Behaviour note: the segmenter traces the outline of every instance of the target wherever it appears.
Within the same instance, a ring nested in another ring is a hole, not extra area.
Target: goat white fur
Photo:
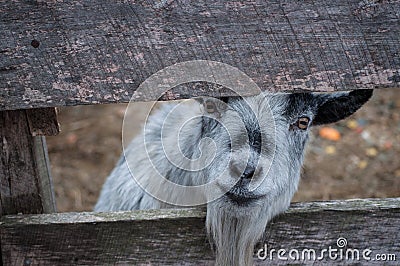
[[[206,226],[210,237],[216,248],[216,261],[218,265],[252,265],[253,259],[254,245],[262,236],[269,220],[287,209],[298,186],[305,145],[307,140],[310,126],[334,122],[344,118],[353,113],[371,97],[372,90],[358,90],[358,91],[327,94],[306,93],[302,94],[270,94],[266,93],[251,97],[225,99],[226,107],[218,99],[192,100],[178,108],[176,104],[165,104],[160,110],[150,117],[142,134],[135,138],[125,152],[103,186],[95,211],[109,211],[166,208],[186,200],[192,202],[190,197],[203,197],[207,203],[207,211]],[[198,186],[216,180],[217,192],[222,195],[216,199],[212,197],[216,192],[208,193],[204,191],[198,195],[179,193],[166,184],[167,180],[185,186]],[[165,177],[164,181],[152,178],[157,175]]]

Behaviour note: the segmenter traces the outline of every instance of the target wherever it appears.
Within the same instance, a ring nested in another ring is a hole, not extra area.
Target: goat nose
[[[254,175],[255,169],[251,167],[246,167],[246,168],[242,175],[241,174],[241,179],[248,180],[252,179],[253,175]]]

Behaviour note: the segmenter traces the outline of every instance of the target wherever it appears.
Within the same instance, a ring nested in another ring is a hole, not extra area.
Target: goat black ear
[[[318,125],[336,122],[349,116],[355,112],[365,103],[370,99],[373,93],[373,89],[361,89],[356,91],[338,93],[326,94],[321,94],[317,96],[320,103],[316,114],[313,120],[313,125]]]
[[[228,103],[231,97],[219,97],[219,99],[225,103]]]

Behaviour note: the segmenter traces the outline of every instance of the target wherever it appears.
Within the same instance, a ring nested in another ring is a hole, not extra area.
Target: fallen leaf
[[[366,160],[361,160],[358,164],[358,168],[363,169],[365,169],[367,167],[368,163]]]
[[[336,153],[336,149],[335,146],[330,145],[326,147],[325,148],[325,153],[327,154],[331,154],[329,155],[334,154]]]
[[[357,128],[359,126],[356,120],[352,119],[351,119],[347,121],[346,126],[349,128],[353,130]]]
[[[319,134],[322,138],[334,141],[337,141],[341,139],[341,135],[339,131],[331,127],[323,127],[319,130]]]
[[[388,150],[392,148],[393,147],[393,143],[390,141],[386,141],[384,144],[384,148]]]
[[[371,157],[375,157],[378,153],[377,149],[373,148],[370,148],[366,149],[366,155]]]

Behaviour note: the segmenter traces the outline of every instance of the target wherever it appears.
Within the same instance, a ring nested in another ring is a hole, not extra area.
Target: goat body
[[[252,265],[254,245],[261,237],[269,220],[287,209],[298,186],[305,148],[310,126],[334,122],[349,116],[362,106],[372,96],[372,90],[356,90],[358,91],[323,94],[313,93],[285,94],[272,94],[264,93],[257,96],[240,98],[236,97],[227,98],[223,101],[212,98],[203,98],[165,105],[148,119],[143,132],[133,140],[104,184],[95,211],[108,211],[149,209],[203,205],[207,206],[206,225],[209,235],[216,247],[217,265]]]

